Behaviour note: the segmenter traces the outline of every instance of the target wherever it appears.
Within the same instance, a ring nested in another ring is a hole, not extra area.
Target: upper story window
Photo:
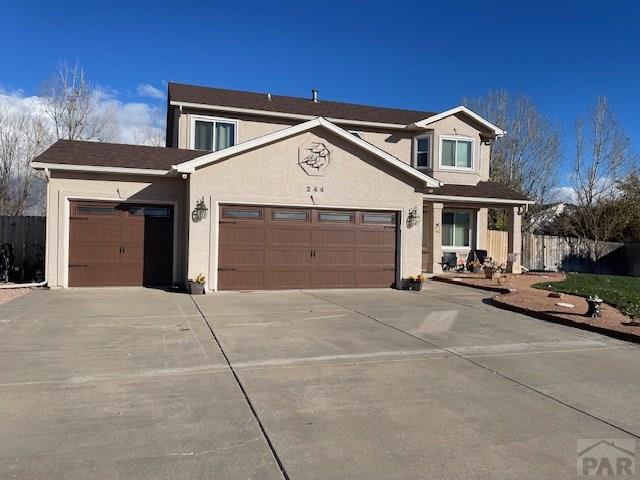
[[[469,138],[449,137],[441,137],[440,160],[440,165],[442,168],[461,169],[469,170],[473,169],[473,140]]]
[[[199,150],[216,151],[233,146],[237,143],[237,121],[228,119],[193,115],[191,126],[191,148]]]
[[[420,136],[415,139],[415,158],[414,163],[415,167],[420,168],[426,168],[430,167],[431,151],[431,135],[426,135],[424,136]]]

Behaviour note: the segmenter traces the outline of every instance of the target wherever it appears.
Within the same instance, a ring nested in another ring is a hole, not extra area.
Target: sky
[[[346,1],[298,2],[198,2],[132,1],[121,2],[0,0],[2,23],[0,31],[0,93],[6,101],[22,101],[37,95],[42,83],[63,60],[80,62],[93,82],[101,87],[130,129],[145,123],[159,129],[164,119],[166,81],[170,81],[296,96],[308,96],[311,88],[317,88],[321,99],[441,112],[460,104],[462,97],[477,97],[497,88],[531,97],[541,111],[562,125],[568,152],[576,116],[583,114],[598,96],[606,95],[637,149],[640,141],[640,1],[480,1],[360,2]]]

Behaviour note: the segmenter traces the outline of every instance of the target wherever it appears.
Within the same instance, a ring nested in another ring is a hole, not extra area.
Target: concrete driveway
[[[85,289],[32,293],[0,307],[0,478],[41,479],[306,479],[573,478],[576,474],[577,439],[636,439],[640,434],[640,351],[635,345],[497,310],[483,303],[484,294],[462,287],[431,284],[421,294],[389,290],[227,293],[198,297],[146,289]]]

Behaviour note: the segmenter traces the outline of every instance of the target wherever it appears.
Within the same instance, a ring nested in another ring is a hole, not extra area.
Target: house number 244
[[[306,186],[306,192],[310,193],[315,192],[324,192],[324,188],[323,186],[317,187],[319,186]]]

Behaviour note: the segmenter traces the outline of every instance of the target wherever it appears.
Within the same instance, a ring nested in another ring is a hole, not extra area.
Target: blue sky
[[[161,110],[163,101],[138,95],[138,85],[147,83],[163,90],[168,80],[305,97],[314,86],[325,99],[429,110],[443,110],[458,105],[463,96],[476,96],[498,88],[530,95],[542,111],[561,122],[568,137],[572,134],[573,122],[598,95],[607,95],[636,146],[640,143],[640,1],[499,2],[495,1],[417,2],[254,2],[74,1],[58,2],[0,1],[4,29],[0,30],[0,89],[33,96],[61,59],[78,60],[96,83],[114,92],[122,102],[148,102]]]

